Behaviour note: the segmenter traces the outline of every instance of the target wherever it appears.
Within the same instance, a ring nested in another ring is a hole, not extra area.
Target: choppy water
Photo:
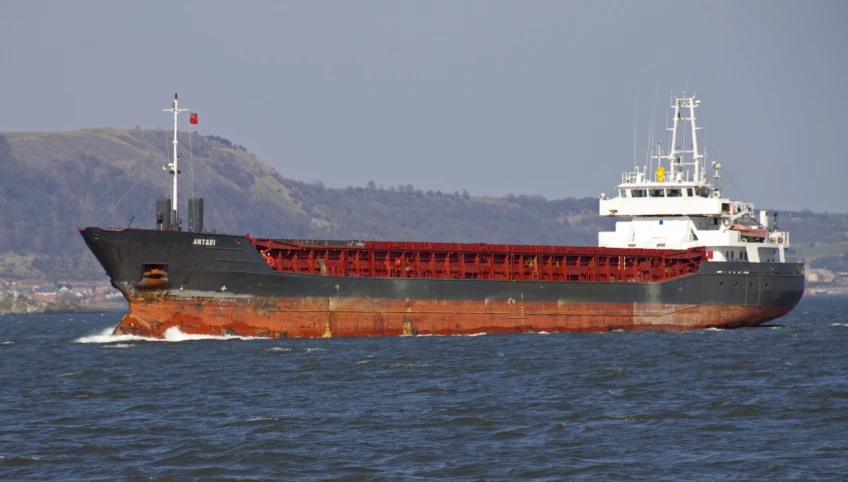
[[[848,298],[807,298],[793,313],[767,328],[679,333],[534,334],[461,337],[307,340],[198,339],[171,332],[168,343],[102,335],[117,322],[121,314],[0,317],[0,480],[314,479],[401,480],[421,478],[484,479],[746,479],[845,479],[848,465]]]

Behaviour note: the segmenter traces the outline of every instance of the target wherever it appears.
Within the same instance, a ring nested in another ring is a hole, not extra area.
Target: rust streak
[[[484,301],[417,301],[409,304],[404,300],[365,300],[350,298],[333,299],[342,310],[331,309],[328,298],[264,299],[261,304],[255,299],[212,300],[202,304],[199,300],[164,298],[152,302],[136,299],[130,301],[130,311],[115,329],[115,333],[127,333],[162,338],[167,329],[175,326],[185,333],[214,335],[235,334],[246,336],[285,337],[407,336],[417,334],[446,335],[518,332],[572,332],[624,330],[686,330],[708,328],[728,328],[757,325],[786,314],[792,308],[718,305],[700,305],[584,303],[523,302],[523,311],[507,312],[488,308]]]

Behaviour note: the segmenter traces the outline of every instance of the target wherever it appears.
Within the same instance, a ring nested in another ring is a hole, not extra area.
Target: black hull
[[[292,323],[320,324],[321,329],[333,319],[334,303],[347,306],[343,312],[385,316],[394,311],[401,313],[398,323],[409,325],[416,315],[423,324],[449,325],[454,332],[499,331],[500,318],[526,320],[538,315],[548,321],[537,326],[565,331],[571,326],[568,317],[581,317],[573,322],[586,329],[639,329],[648,328],[677,329],[744,326],[761,323],[792,310],[804,291],[804,265],[792,263],[702,262],[698,273],[660,282],[592,282],[409,278],[380,278],[294,274],[274,271],[245,236],[238,236],[130,229],[117,231],[87,228],[80,233],[105,269],[112,282],[128,299],[132,308],[146,306],[146,317],[174,317],[174,310],[212,301],[241,307],[240,316],[254,317],[253,313],[271,313],[280,320],[264,322],[278,328],[264,331],[290,334],[298,330],[280,328],[288,316]],[[153,266],[162,266],[165,276],[147,281],[143,274]],[[486,314],[474,327],[460,326],[470,314]],[[134,320],[155,332],[150,326],[166,327],[166,320]],[[225,326],[197,315],[197,326]],[[155,306],[173,306],[157,314]],[[375,328],[369,325],[363,334],[374,333]],[[196,239],[215,241],[200,246]],[[452,321],[444,321],[449,313]]]

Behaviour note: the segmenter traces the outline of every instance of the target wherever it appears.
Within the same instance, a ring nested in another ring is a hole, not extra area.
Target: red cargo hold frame
[[[247,237],[275,271],[311,275],[396,278],[477,279],[559,281],[622,282],[657,282],[697,273],[701,262],[706,260],[706,251],[703,247],[686,250],[613,249],[609,248],[550,246],[404,242],[352,241],[345,245],[302,244],[297,242],[255,238]]]

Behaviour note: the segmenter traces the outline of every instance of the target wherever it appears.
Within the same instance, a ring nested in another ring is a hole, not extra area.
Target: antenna
[[[651,173],[653,169],[653,158],[652,156],[654,140],[655,120],[656,107],[659,84],[656,84],[652,105],[651,118],[651,122],[648,135],[648,145],[646,151],[647,157],[645,167]]]
[[[637,97],[636,102],[636,107],[633,111],[633,169],[634,171],[638,169],[636,165],[636,123],[639,117],[638,113],[639,107],[639,100]]]
[[[168,109],[163,109],[163,112],[169,112],[173,113],[174,123],[173,152],[173,158],[172,162],[164,167],[169,171],[172,176],[172,221],[174,229],[181,230],[181,224],[178,215],[178,176],[180,173],[178,166],[178,141],[177,137],[178,133],[178,114],[189,109],[178,109],[178,94],[175,93],[172,108]]]
[[[702,159],[702,176],[705,180],[707,175],[706,165],[708,149],[707,149],[709,145],[707,135],[708,130],[708,126],[706,116],[704,122],[704,151]],[[700,178],[698,181],[700,182]]]
[[[721,189],[719,185],[721,164],[715,161],[712,161],[712,166],[714,170],[714,192],[717,197],[721,197]]]

